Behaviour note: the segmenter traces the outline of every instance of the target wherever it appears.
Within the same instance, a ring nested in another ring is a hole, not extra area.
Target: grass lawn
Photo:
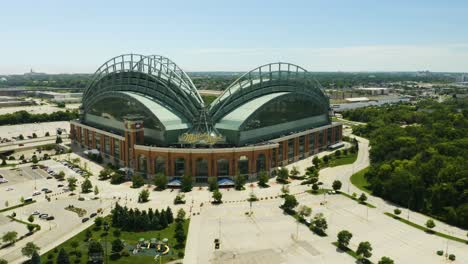
[[[364,175],[369,169],[369,167],[367,167],[353,174],[350,179],[352,184],[354,185],[361,190],[367,193],[371,194],[373,192],[368,188],[369,186],[369,184]]]
[[[431,230],[432,231],[428,232],[428,229],[425,227],[412,222],[393,214],[388,212],[385,212],[384,214],[402,222],[406,224],[426,232],[429,234],[433,234],[438,236],[441,237],[455,241],[462,243],[467,243],[468,245],[468,240],[462,239],[457,237],[451,236],[447,234]]]
[[[174,236],[175,223],[173,223],[165,229],[157,231],[137,232],[128,232],[122,231],[119,238],[125,242],[126,246],[135,246],[140,238],[147,240],[154,238],[160,239],[167,238],[169,239],[170,253],[162,258],[162,263],[166,263],[180,258],[178,256],[179,252],[184,253],[185,248],[178,249],[173,247],[176,243]],[[83,264],[87,263],[88,257],[87,252],[88,242],[85,241],[86,233],[86,229],[49,252],[45,253],[41,256],[41,263],[47,264],[56,262],[58,253],[61,248],[65,248],[69,256],[71,263],[78,263]],[[109,263],[123,264],[126,263],[132,264],[139,263],[154,263],[155,249],[148,249],[143,254],[133,255],[130,251],[130,256],[127,257],[123,256],[116,260],[112,260],[110,256],[108,259]],[[92,239],[102,242],[105,251],[105,238],[103,228],[97,229],[94,224],[89,228],[92,232]],[[116,239],[113,234],[115,228],[111,227],[107,236],[107,250],[109,256],[110,254],[112,241]],[[77,251],[81,252],[82,258],[77,258],[71,245],[72,241],[77,241],[79,244]],[[186,234],[188,234],[189,220],[185,220],[184,227]],[[53,255],[52,262],[48,262],[48,255]],[[106,218],[109,224],[111,220]],[[80,259],[80,261],[75,260]]]
[[[337,157],[333,154],[332,154],[329,156],[333,158],[329,160],[329,162],[328,166],[331,167],[339,166],[344,165],[351,164],[355,162],[357,158],[357,153],[351,153],[349,151],[347,155],[342,155],[338,157]]]

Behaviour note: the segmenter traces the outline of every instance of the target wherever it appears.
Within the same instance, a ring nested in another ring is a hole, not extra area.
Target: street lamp
[[[105,231],[105,254],[104,259],[105,257],[105,262],[106,264],[108,263],[107,256],[108,255],[107,252],[107,239],[108,235],[109,225],[107,222],[104,222],[103,227]]]

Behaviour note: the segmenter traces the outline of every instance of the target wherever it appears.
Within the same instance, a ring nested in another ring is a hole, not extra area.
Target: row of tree
[[[0,125],[11,125],[18,124],[35,123],[42,122],[63,121],[67,121],[76,119],[80,116],[77,111],[68,111],[70,110],[63,111],[59,111],[48,114],[47,113],[33,114],[29,113],[23,110],[17,112],[6,114],[0,115]]]
[[[113,211],[112,216],[112,226],[115,227],[120,228],[125,231],[138,231],[161,230],[165,228],[170,224],[173,223],[174,219],[172,211],[169,206],[165,211],[164,209],[160,211],[157,209],[154,211],[150,208],[147,213],[146,210],[141,211],[137,208],[133,209],[129,209],[121,206],[117,203]]]

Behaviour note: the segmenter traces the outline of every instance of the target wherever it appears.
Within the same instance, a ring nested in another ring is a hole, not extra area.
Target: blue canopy
[[[177,179],[174,179],[170,181],[167,185],[168,186],[176,187],[180,187],[181,185],[181,181]]]
[[[223,186],[233,186],[234,184],[234,182],[230,179],[224,178],[219,180],[218,181],[218,185],[222,187]]]

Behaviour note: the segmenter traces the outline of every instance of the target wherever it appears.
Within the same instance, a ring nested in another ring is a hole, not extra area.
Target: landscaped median
[[[34,199],[33,201],[27,202],[22,203],[17,205],[6,208],[0,210],[0,213],[15,209],[31,204],[36,202]]]
[[[402,218],[394,214],[387,212],[384,213],[384,214],[406,224],[426,232],[432,234],[448,239],[462,243],[464,243],[468,244],[468,240],[463,239],[456,237],[443,233],[437,231],[431,230],[428,232],[429,229],[423,226],[417,224],[408,220]]]
[[[365,201],[361,201],[360,199],[346,193],[339,191],[340,192],[336,192],[343,195],[344,196],[356,201],[360,204],[364,205],[370,208],[375,208],[377,207]],[[362,194],[361,195],[362,197]]]
[[[369,167],[367,167],[353,174],[350,178],[351,183],[360,190],[370,194],[373,192],[369,189],[368,188],[369,184],[367,180],[364,176],[367,172],[369,169]]]
[[[339,242],[333,242],[331,243],[339,249],[351,256],[357,260],[361,260],[361,259],[357,254],[356,252],[349,248],[348,247],[344,248],[340,247],[338,243]],[[368,262],[366,263],[371,264],[374,263],[369,260],[366,261]]]

